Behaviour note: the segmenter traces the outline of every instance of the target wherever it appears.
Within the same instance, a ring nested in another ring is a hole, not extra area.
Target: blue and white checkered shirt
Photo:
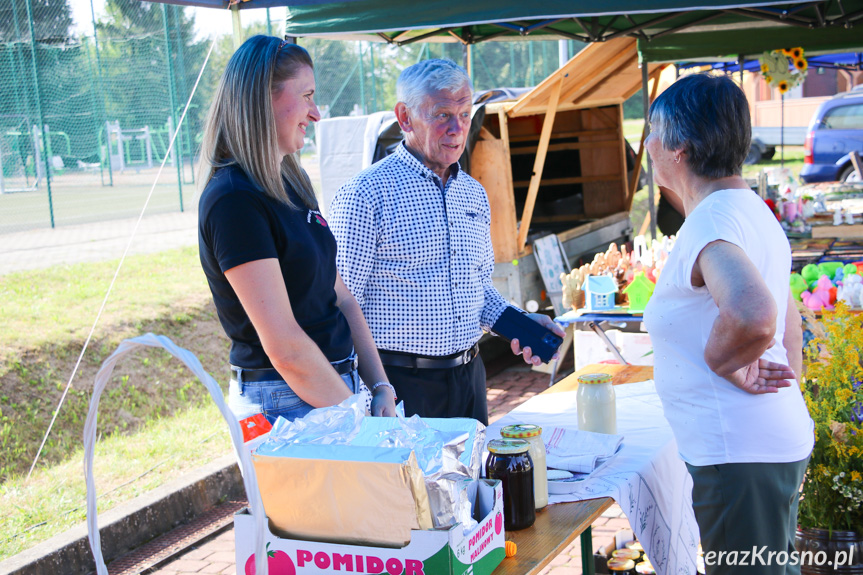
[[[490,235],[490,209],[486,193],[480,184],[455,164],[444,188],[440,178],[410,153],[402,142],[393,154],[366,169],[342,186],[332,203],[329,222],[338,244],[337,266],[347,286],[359,302],[379,349],[431,356],[449,355],[472,347],[497,320],[508,304],[492,285],[494,258]]]

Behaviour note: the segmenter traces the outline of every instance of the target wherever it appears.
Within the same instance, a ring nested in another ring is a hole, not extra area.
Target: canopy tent
[[[515,0],[473,0],[469,2],[430,0],[420,3],[379,0],[250,0],[233,4],[238,10],[288,5],[287,36],[329,36],[339,39],[372,39],[397,45],[419,41],[475,43],[489,40],[566,38],[586,42],[604,41],[622,36],[639,38],[639,51],[651,61],[676,61],[701,57],[753,55],[772,49],[804,44],[808,53],[849,51],[863,44],[863,35],[853,27],[863,22],[863,0],[780,1],[682,0],[658,0],[648,3],[638,0],[607,0],[600,2],[581,0],[548,0],[532,3]],[[227,8],[232,0],[157,0],[177,4]]]
[[[534,3],[511,0],[479,0],[457,3],[446,0],[428,0],[422,3],[394,3],[388,0],[344,0],[338,3],[319,0],[250,0],[239,5],[248,8],[279,2],[289,3],[286,32],[290,36],[324,35],[356,40],[359,35],[398,45],[419,41],[443,41],[470,44],[494,39],[565,38],[588,42],[603,41],[623,36],[633,36],[639,39],[639,52],[649,61],[675,61],[703,57],[756,55],[766,50],[803,44],[808,53],[850,51],[863,45],[863,34],[854,26],[863,22],[863,0],[794,1],[790,2],[709,0],[658,0],[647,4],[639,0],[608,0],[600,3],[581,0],[550,0]],[[188,0],[189,2],[223,4],[222,0]]]

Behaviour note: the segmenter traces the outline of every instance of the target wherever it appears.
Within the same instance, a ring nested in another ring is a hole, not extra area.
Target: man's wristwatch
[[[381,381],[383,382],[378,382],[372,385],[372,390],[373,394],[377,388],[382,386],[387,387],[391,390],[394,398],[397,402],[397,394],[395,388],[390,383]]]

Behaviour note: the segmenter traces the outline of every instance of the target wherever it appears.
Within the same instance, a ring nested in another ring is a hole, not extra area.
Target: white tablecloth
[[[611,497],[620,505],[658,574],[696,574],[696,558],[699,535],[691,500],[692,479],[678,455],[676,443],[665,417],[652,380],[638,383],[615,386],[617,401],[617,432],[624,436],[622,449],[607,463],[581,482],[572,494],[548,496],[550,504],[606,497]],[[499,431],[503,426],[516,423],[532,423],[544,428],[561,427],[577,428],[576,391],[535,396],[489,427],[486,440],[500,437]]]

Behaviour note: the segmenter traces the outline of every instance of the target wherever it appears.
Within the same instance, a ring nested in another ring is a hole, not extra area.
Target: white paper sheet
[[[574,473],[591,473],[615,455],[622,445],[623,437],[619,435],[611,435],[586,431],[581,431],[574,427],[543,428],[542,438],[546,448],[547,458],[546,462],[548,468],[567,470]]]

